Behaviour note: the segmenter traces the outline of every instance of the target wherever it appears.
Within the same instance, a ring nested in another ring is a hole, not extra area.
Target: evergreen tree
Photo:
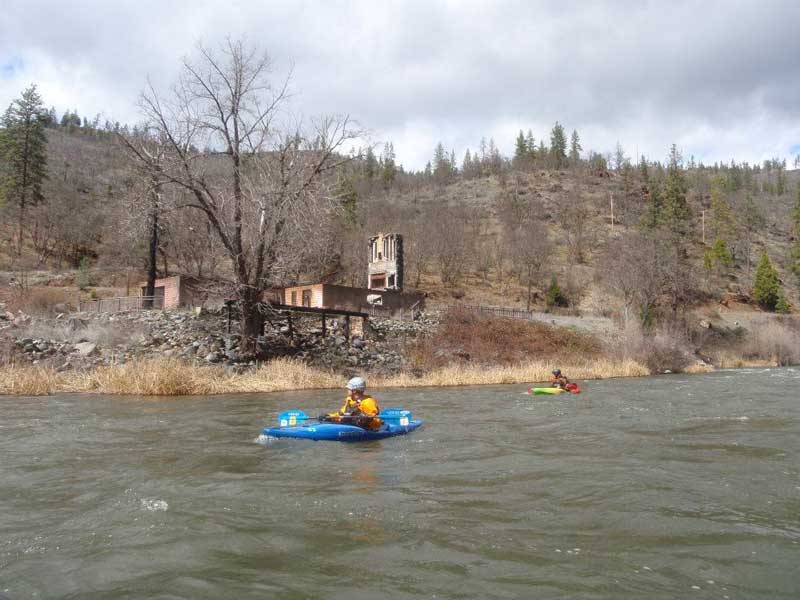
[[[661,186],[657,179],[647,179],[647,207],[642,224],[645,229],[654,230],[663,222],[663,202]]]
[[[550,284],[546,292],[546,303],[548,307],[564,307],[568,306],[568,300],[562,291],[558,283],[555,275],[552,275]]]
[[[784,296],[783,291],[779,292],[778,300],[775,306],[775,311],[782,314],[789,314],[791,311],[791,307],[785,295]]]
[[[465,177],[469,177],[473,176],[473,160],[469,149],[467,149],[462,163],[462,173]]]
[[[386,143],[382,155],[382,179],[385,186],[391,186],[394,182],[397,173],[395,152],[392,143]]]
[[[531,130],[529,129],[525,138],[526,148],[528,156],[532,159],[536,159],[536,146],[535,139],[533,135]]]
[[[780,292],[780,283],[777,271],[772,264],[766,251],[764,251],[756,269],[753,288],[753,298],[759,306],[767,310],[774,310],[778,301]]]
[[[357,214],[358,198],[358,194],[353,179],[343,172],[340,172],[335,194],[335,196],[339,201],[344,211],[345,221],[349,226],[355,226],[358,222]]]
[[[624,150],[620,143],[621,142],[617,142],[614,156],[615,170],[619,172],[627,161],[627,158],[625,157]]]
[[[679,237],[684,237],[689,233],[692,214],[686,198],[687,186],[682,168],[680,154],[674,143],[671,149],[665,184],[663,204],[663,220],[665,225],[672,234]]]
[[[717,238],[711,248],[708,248],[704,253],[704,264],[707,270],[710,272],[715,270],[720,273],[725,272],[733,265],[733,259],[725,241],[723,239]]]
[[[370,146],[367,150],[365,158],[365,174],[366,178],[371,180],[377,175],[378,169],[378,162],[373,150]]]
[[[453,171],[450,159],[442,143],[440,141],[434,150],[433,165],[433,174],[437,179],[442,180],[449,178]]]
[[[731,247],[736,238],[737,229],[737,225],[730,206],[723,194],[720,182],[716,182],[712,188],[711,193],[711,215],[710,224],[712,234],[715,240],[722,240],[727,247]]]
[[[645,184],[649,181],[649,172],[648,168],[647,161],[643,154],[640,159],[639,166],[640,175],[642,180]]]
[[[570,161],[573,165],[577,164],[580,160],[580,153],[583,149],[580,143],[580,139],[577,130],[573,130],[570,141],[570,150],[569,157]]]
[[[21,97],[13,101],[4,114],[2,121],[4,131],[0,148],[0,162],[4,163],[3,180],[0,185],[6,203],[14,205],[18,211],[18,220],[17,255],[21,255],[23,234],[27,209],[43,201],[42,184],[47,176],[46,157],[46,148],[47,142],[44,125],[49,115],[34,84],[24,91]]]
[[[567,160],[567,156],[566,152],[567,148],[567,142],[565,132],[563,127],[560,123],[556,122],[551,132],[551,144],[550,151],[553,167],[558,169],[566,165]]]
[[[520,130],[515,142],[515,151],[513,161],[515,166],[520,166],[526,161],[529,155],[527,143],[522,130]]]
[[[793,239],[790,251],[790,264],[789,268],[791,272],[795,277],[798,288],[800,290],[800,183],[797,188],[797,195],[794,208],[791,215],[792,221],[792,235]]]

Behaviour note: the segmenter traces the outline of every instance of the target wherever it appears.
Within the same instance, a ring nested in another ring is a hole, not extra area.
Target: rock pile
[[[255,366],[255,361],[241,361],[240,338],[236,333],[227,334],[227,320],[224,312],[188,312],[142,311],[133,313],[83,313],[69,316],[60,314],[52,318],[34,318],[21,314],[1,313],[0,326],[8,330],[15,360],[51,366],[60,371],[112,364],[122,364],[137,358],[177,357],[196,364],[223,364],[240,370]],[[345,339],[342,323],[331,322],[324,338],[317,319],[302,317],[294,320],[292,329],[279,323],[273,328],[268,325],[266,333],[257,340],[262,358],[266,359],[282,356],[294,356],[314,366],[340,371],[369,371],[386,373],[407,367],[406,350],[416,337],[432,330],[437,324],[436,318],[424,317],[414,322],[403,322],[379,319],[370,322],[362,335]]]

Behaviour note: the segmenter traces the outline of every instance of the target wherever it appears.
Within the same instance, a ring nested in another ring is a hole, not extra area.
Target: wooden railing
[[[164,298],[160,296],[133,296],[127,297],[105,298],[93,300],[78,300],[78,312],[127,312],[145,310],[163,310]]]

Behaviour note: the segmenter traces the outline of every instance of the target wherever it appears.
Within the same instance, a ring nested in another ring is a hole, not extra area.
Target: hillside
[[[597,169],[587,162],[558,170],[531,163],[519,168],[508,162],[483,174],[451,173],[444,177],[398,173],[390,185],[369,177],[359,162],[338,178],[353,182],[357,218],[336,239],[340,249],[315,268],[289,273],[286,283],[313,279],[325,272],[334,281],[363,285],[366,271],[365,239],[378,231],[400,231],[406,238],[406,286],[426,291],[432,303],[454,302],[545,309],[545,290],[554,274],[572,310],[610,314],[618,307],[614,286],[604,279],[605,258],[622,239],[639,230],[648,208],[648,187],[639,168],[613,170]],[[0,269],[9,273],[22,267],[64,279],[63,269],[89,268],[93,286],[112,288],[95,293],[119,295],[125,282],[144,276],[147,214],[137,214],[134,175],[115,136],[106,132],[56,128],[47,130],[48,177],[44,187],[45,202],[31,217],[37,232],[26,241],[24,256],[14,256],[9,243],[0,248]],[[800,171],[767,172],[759,167],[747,167],[749,181],[729,184],[741,166],[685,169],[686,200],[691,211],[688,252],[701,300],[719,300],[730,294],[744,298],[752,285],[753,266],[762,250],[766,250],[779,271],[784,291],[793,306],[800,302],[789,268],[790,218]],[[159,258],[160,274],[180,272],[225,278],[229,267],[218,242],[204,234],[204,223],[197,211],[173,211],[163,216]],[[703,270],[703,254],[712,242],[712,186],[719,185],[736,221],[740,221],[750,198],[761,220],[745,244],[742,223],[734,224],[734,262],[724,275]],[[542,248],[548,260],[525,273],[519,257],[539,243],[545,230],[552,244]],[[14,232],[13,209],[6,205],[2,239],[10,240]],[[650,168],[653,179],[664,178],[663,166],[654,163]],[[775,194],[775,178],[784,177],[783,193]]]

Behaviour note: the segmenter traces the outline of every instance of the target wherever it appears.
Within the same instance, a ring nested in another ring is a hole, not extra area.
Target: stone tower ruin
[[[403,291],[403,239],[401,234],[393,233],[386,234],[380,233],[369,240],[368,283],[368,288],[378,290],[390,290]]]

